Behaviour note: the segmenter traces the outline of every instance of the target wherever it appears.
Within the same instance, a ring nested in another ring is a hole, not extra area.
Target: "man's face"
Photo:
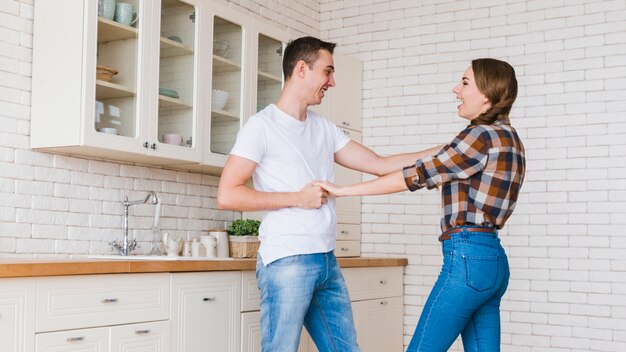
[[[317,61],[315,61],[312,68],[307,70],[306,77],[307,90],[309,90],[308,105],[317,105],[321,103],[328,88],[335,86],[334,75],[334,63],[332,55],[326,50],[319,50],[319,57]]]

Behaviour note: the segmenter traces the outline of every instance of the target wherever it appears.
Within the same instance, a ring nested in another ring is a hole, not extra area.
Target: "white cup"
[[[167,144],[176,145],[180,146],[182,143],[182,137],[180,134],[166,133],[161,135],[161,139],[162,137],[162,142]]]

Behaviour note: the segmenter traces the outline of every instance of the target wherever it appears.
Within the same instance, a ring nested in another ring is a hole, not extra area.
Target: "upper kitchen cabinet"
[[[223,166],[241,128],[249,117],[278,99],[283,85],[282,74],[282,52],[288,37],[287,32],[257,19],[226,7],[215,4],[211,6],[212,16],[213,49],[211,82],[211,120],[207,133],[210,137],[210,144],[206,149],[204,160],[198,167],[202,169],[211,168],[218,169]]]
[[[261,21],[249,14],[210,0],[124,0],[61,0],[36,2],[34,14],[33,75],[31,130],[31,147],[38,150],[149,164],[165,165],[202,172],[219,173],[242,125],[257,109],[275,101],[282,87],[281,64],[283,47],[287,39],[286,32]]]
[[[200,161],[202,151],[197,134],[200,129],[202,107],[196,104],[203,88],[197,80],[198,60],[198,23],[194,22],[192,15],[197,7],[193,1],[164,0],[158,1],[130,0],[124,3],[107,0],[37,1],[34,22],[33,87],[31,130],[31,147],[36,149],[146,163],[170,163]]]

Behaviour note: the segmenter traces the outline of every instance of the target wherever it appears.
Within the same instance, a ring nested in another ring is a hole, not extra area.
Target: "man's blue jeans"
[[[264,266],[259,255],[257,259],[256,273],[257,281],[261,294],[261,334],[262,352],[297,352],[303,323],[320,352],[334,351],[341,352],[359,351],[353,319],[350,300],[341,271],[332,252],[291,256],[280,259]]]
[[[442,246],[444,260],[442,269],[425,305],[407,352],[446,352],[460,333],[465,351],[474,351],[489,352],[500,351],[500,301],[508,286],[509,274],[508,260],[496,234],[465,231],[452,235],[449,240],[443,241]]]

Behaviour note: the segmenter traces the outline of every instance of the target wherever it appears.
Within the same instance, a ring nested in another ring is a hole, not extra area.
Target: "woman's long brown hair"
[[[480,58],[472,61],[472,68],[478,89],[484,94],[491,103],[491,108],[472,121],[470,125],[489,125],[493,124],[497,121],[507,121],[511,109],[517,95],[517,81],[513,67],[506,62],[490,58]]]

